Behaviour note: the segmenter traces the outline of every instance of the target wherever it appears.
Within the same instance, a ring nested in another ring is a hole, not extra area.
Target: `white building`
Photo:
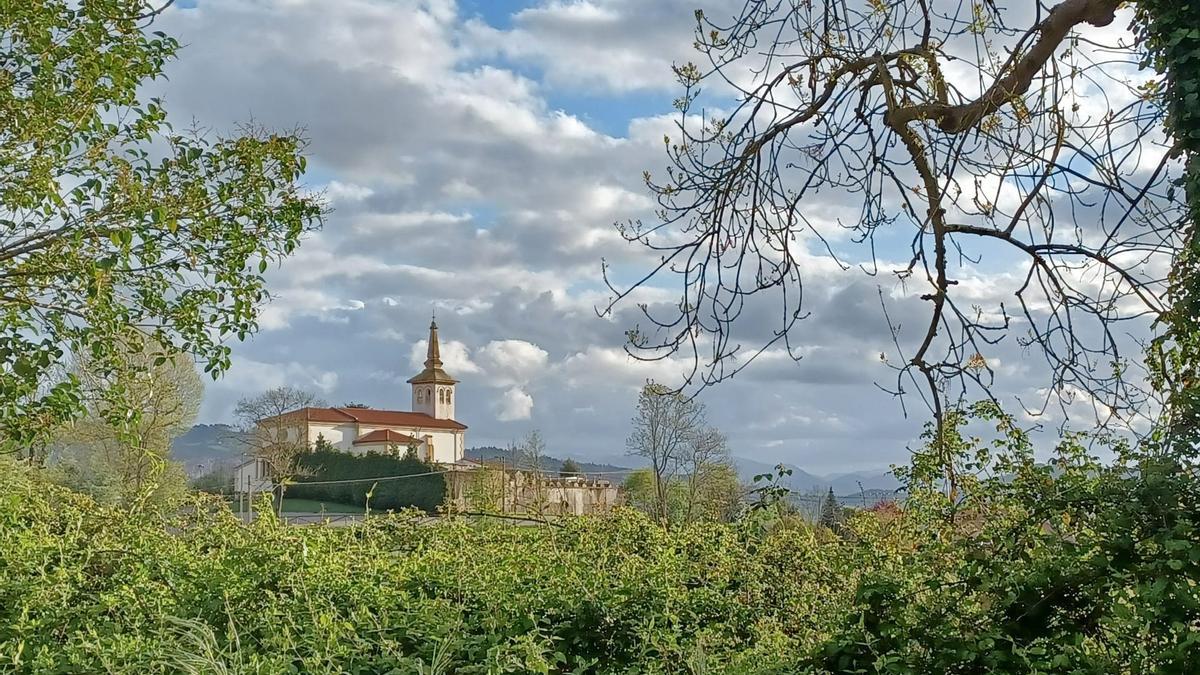
[[[411,386],[412,411],[404,411],[351,407],[306,407],[258,422],[260,430],[277,438],[281,433],[291,442],[302,440],[312,448],[322,439],[336,450],[361,454],[371,451],[386,453],[401,453],[414,446],[420,459],[441,464],[458,464],[464,458],[466,425],[454,420],[456,380],[443,370],[436,321],[430,324],[427,358],[424,369],[408,381]],[[255,492],[268,483],[268,469],[261,461],[250,460],[235,469],[235,484],[240,492],[252,485]]]
[[[269,477],[269,472],[265,461],[259,458],[249,458],[234,468],[234,494],[250,494],[274,491],[274,484]]]

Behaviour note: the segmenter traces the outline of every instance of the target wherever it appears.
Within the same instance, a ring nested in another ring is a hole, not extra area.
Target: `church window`
[[[419,389],[418,389],[416,393],[416,403],[421,404],[419,403],[423,403],[423,391]]]

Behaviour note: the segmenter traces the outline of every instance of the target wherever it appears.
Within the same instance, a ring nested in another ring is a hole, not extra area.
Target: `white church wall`
[[[463,450],[462,446],[463,436],[461,432],[445,430],[431,430],[424,432],[432,436],[434,451],[433,462],[452,463],[462,458]]]
[[[308,433],[308,441],[310,445],[315,445],[319,437],[323,436],[326,441],[337,450],[349,452],[354,450],[353,442],[356,437],[354,423],[343,424],[333,423],[309,422]]]

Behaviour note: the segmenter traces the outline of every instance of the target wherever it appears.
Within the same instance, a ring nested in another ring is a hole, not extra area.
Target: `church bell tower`
[[[455,386],[458,382],[443,370],[438,339],[438,329],[436,320],[432,320],[429,328],[428,349],[423,371],[407,381],[412,385],[412,411],[424,413],[438,419],[454,419]]]

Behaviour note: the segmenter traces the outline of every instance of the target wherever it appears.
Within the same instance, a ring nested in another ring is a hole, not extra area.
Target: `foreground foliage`
[[[975,412],[996,422],[996,444],[966,437],[952,424],[962,495],[952,499],[941,490],[939,456],[921,456],[903,472],[912,493],[905,507],[855,514],[836,535],[757,509],[738,522],[664,529],[637,512],[563,521],[562,527],[519,527],[458,519],[423,525],[415,513],[379,517],[353,528],[286,528],[268,514],[246,526],[223,508],[200,498],[181,515],[129,515],[43,481],[31,470],[2,467],[0,482],[0,668],[20,672],[193,672],[598,673],[988,672],[1185,673],[1200,655],[1200,542],[1196,478],[1183,464],[1118,448],[1118,463],[1102,467],[1069,438],[1050,465],[1034,464],[1027,438],[983,407]]]
[[[70,356],[86,355],[93,372],[105,376],[130,365],[119,345],[135,325],[168,352],[188,352],[216,377],[230,366],[230,340],[252,334],[267,294],[262,273],[294,251],[302,236],[321,224],[325,205],[302,188],[304,140],[296,134],[245,129],[226,135],[173,129],[160,100],[144,98],[144,87],[162,77],[164,67],[180,50],[176,39],[145,28],[153,9],[145,0],[0,0],[0,237],[0,434],[0,452],[18,451],[35,463],[55,426],[78,416],[84,409],[79,378],[55,374]],[[135,424],[139,409],[126,406],[119,385],[104,389],[112,425]]]

